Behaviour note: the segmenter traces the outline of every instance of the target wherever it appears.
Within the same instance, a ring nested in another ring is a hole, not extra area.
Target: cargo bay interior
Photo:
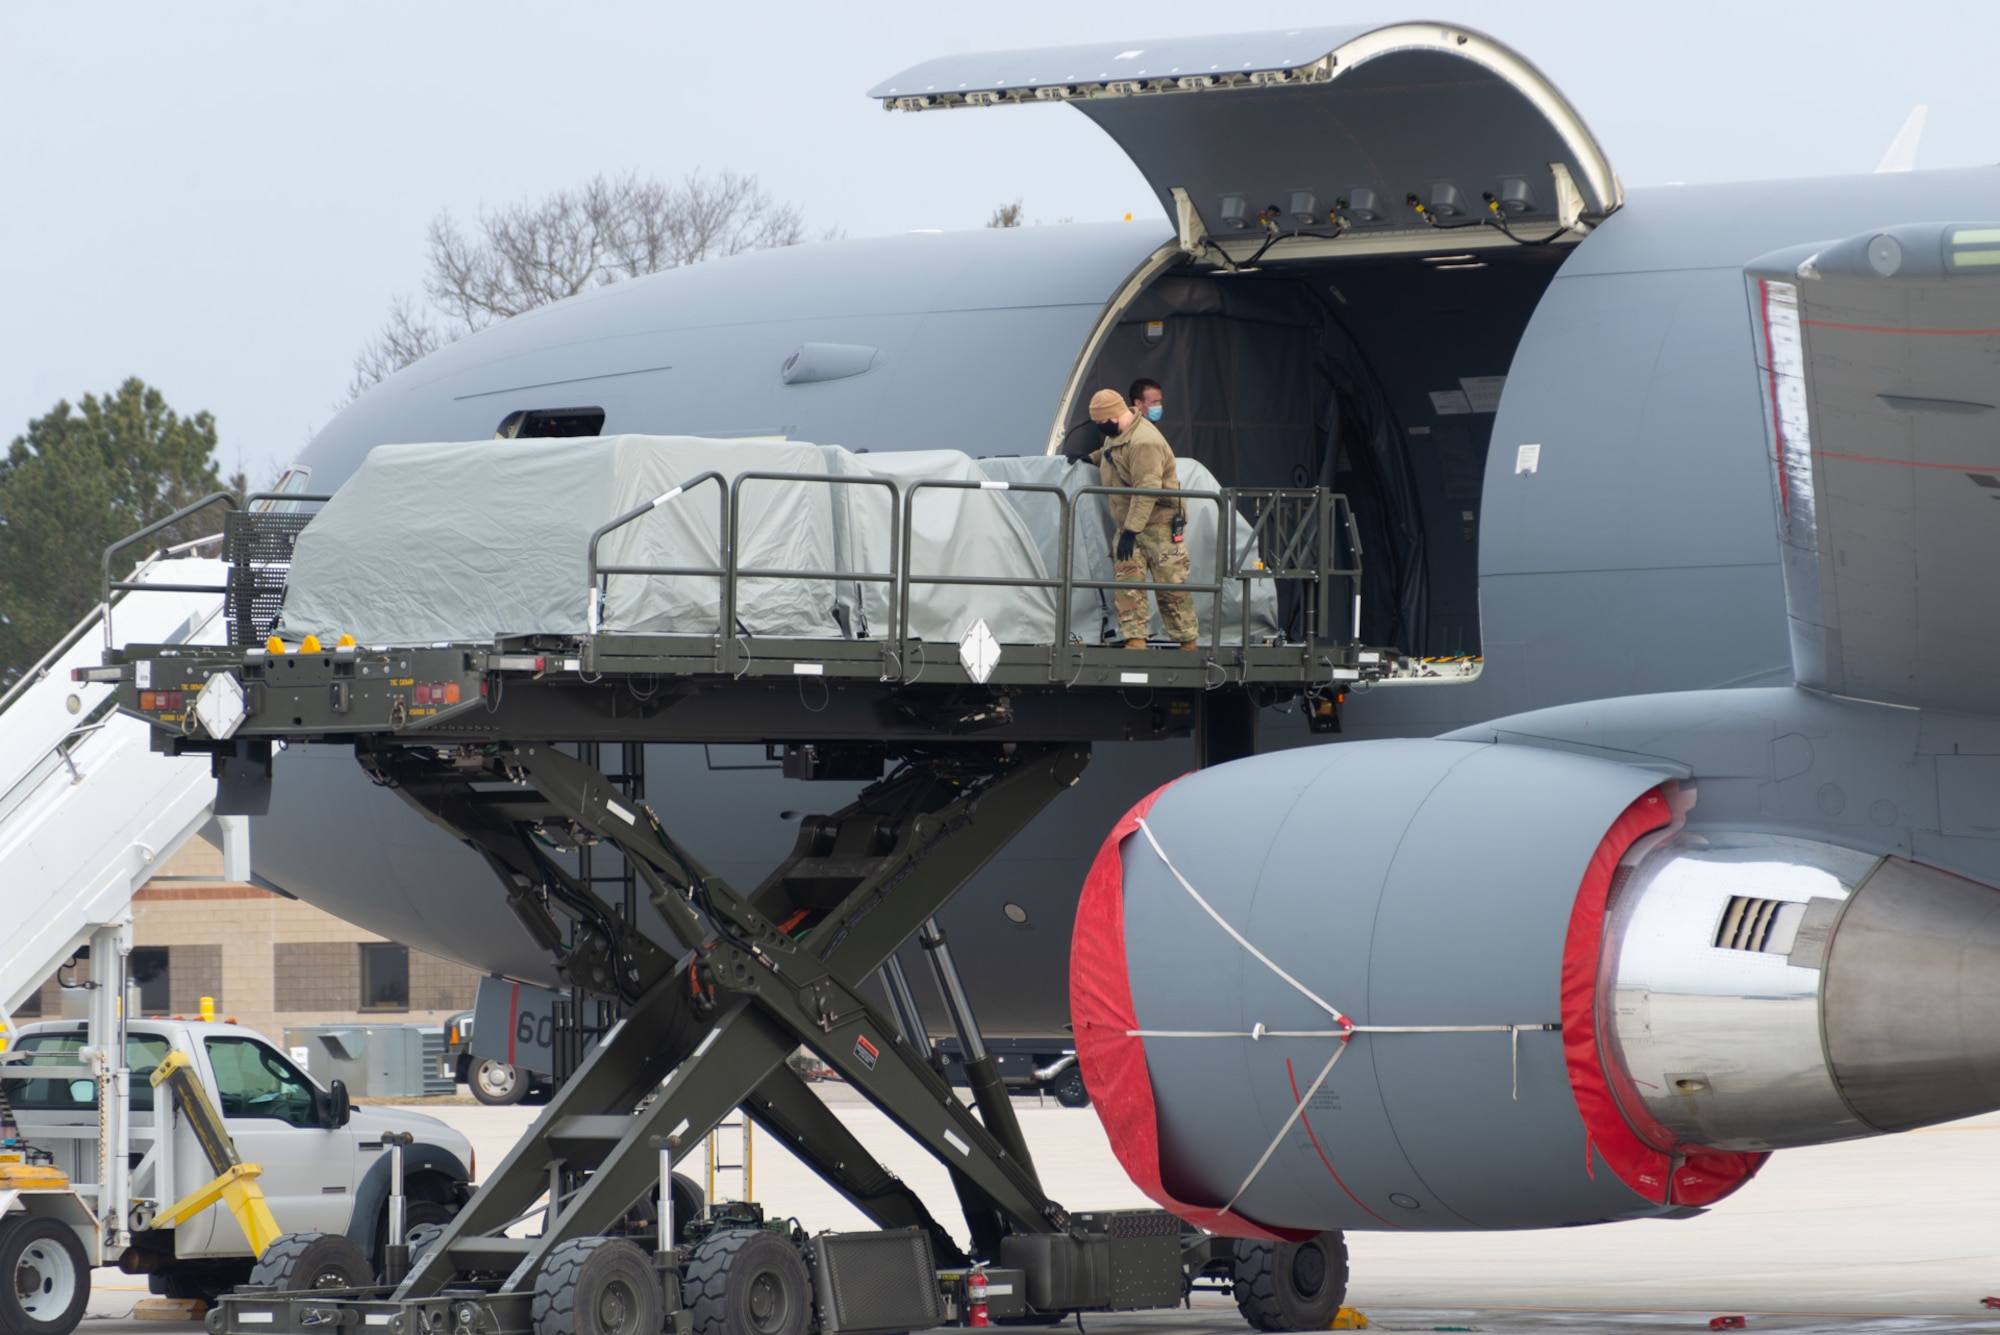
[[[1226,486],[1332,486],[1353,504],[1363,557],[1361,641],[1429,658],[1479,654],[1477,567],[1480,495],[1499,392],[1528,319],[1570,246],[1481,244],[1478,248],[1295,261],[1267,260],[1246,270],[1189,263],[1170,266],[1115,316],[1071,401],[1080,405],[1096,387],[1124,390],[1139,376],[1159,381],[1165,394],[1161,428],[1179,456],[1199,459]],[[1093,449],[1086,418],[1073,410],[1064,450]]]

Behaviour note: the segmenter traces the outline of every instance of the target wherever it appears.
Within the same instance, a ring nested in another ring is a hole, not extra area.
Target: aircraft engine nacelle
[[[1409,740],[1355,743],[1267,755],[1191,774],[1135,806],[1104,844],[1084,890],[1073,943],[1072,1007],[1080,1065],[1119,1159],[1142,1189],[1187,1219],[1225,1234],[1295,1236],[1327,1228],[1428,1230],[1543,1227],[1692,1212],[1746,1182],[1770,1150],[1902,1129],[2000,1107],[2000,890],[1915,865],[1782,835],[1688,829],[1689,795],[1656,772],[1584,755],[1524,746]]]

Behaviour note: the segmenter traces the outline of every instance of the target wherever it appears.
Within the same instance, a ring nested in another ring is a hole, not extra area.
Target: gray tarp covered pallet
[[[1051,483],[1071,494],[1097,481],[1095,469],[1044,456],[974,460],[953,450],[864,456],[833,445],[630,435],[588,439],[487,441],[379,447],[297,539],[280,630],[288,636],[352,634],[362,644],[478,641],[519,633],[583,634],[587,629],[587,551],[590,534],[603,523],[704,472],[777,472],[891,479],[905,489],[919,478]],[[737,561],[742,568],[886,572],[899,515],[884,487],[754,479],[743,483]],[[922,489],[913,502],[909,566],[913,574],[1051,578],[1058,572],[1059,506],[1048,494]],[[737,594],[737,631],[748,636],[841,637],[841,612],[851,631],[881,636],[890,628],[891,586],[875,582],[743,578]],[[911,585],[910,635],[951,643],[981,617],[1003,643],[1048,643],[1056,626],[1054,588],[915,585]],[[607,536],[599,554],[602,564],[713,567],[721,562],[718,489],[708,484]],[[624,576],[610,578],[603,627],[610,633],[717,634],[720,599],[714,576]],[[1078,498],[1073,575],[1083,579],[1111,579],[1110,530],[1100,500]],[[1068,613],[1069,636],[1094,644],[1108,634],[1108,600],[1095,590],[1076,590]],[[1188,503],[1193,580],[1212,579],[1216,506]],[[1272,585],[1252,585],[1252,638],[1276,631]],[[1236,639],[1239,594],[1234,586],[1224,597],[1223,642]],[[1184,488],[1212,489],[1214,479],[1192,462],[1182,464]],[[1207,637],[1211,599],[1195,598]],[[1249,542],[1248,524],[1233,523],[1239,548]]]

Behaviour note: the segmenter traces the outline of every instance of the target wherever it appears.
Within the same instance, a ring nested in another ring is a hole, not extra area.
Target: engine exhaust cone
[[[1837,925],[1829,951],[1823,1000],[1826,1046],[1841,1093],[1859,1116],[1878,1131],[1899,1131],[2000,1109],[2000,890],[1898,859],[1886,859],[1852,899]]]

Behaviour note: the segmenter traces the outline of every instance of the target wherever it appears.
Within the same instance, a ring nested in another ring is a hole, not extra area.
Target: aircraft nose
[[[1838,923],[1829,948],[1823,992],[1823,1023],[1828,1056],[1841,1094],[1860,1117],[1881,1131],[1898,1131],[2000,1109],[2000,890],[1894,858],[1886,860],[1853,897]]]

